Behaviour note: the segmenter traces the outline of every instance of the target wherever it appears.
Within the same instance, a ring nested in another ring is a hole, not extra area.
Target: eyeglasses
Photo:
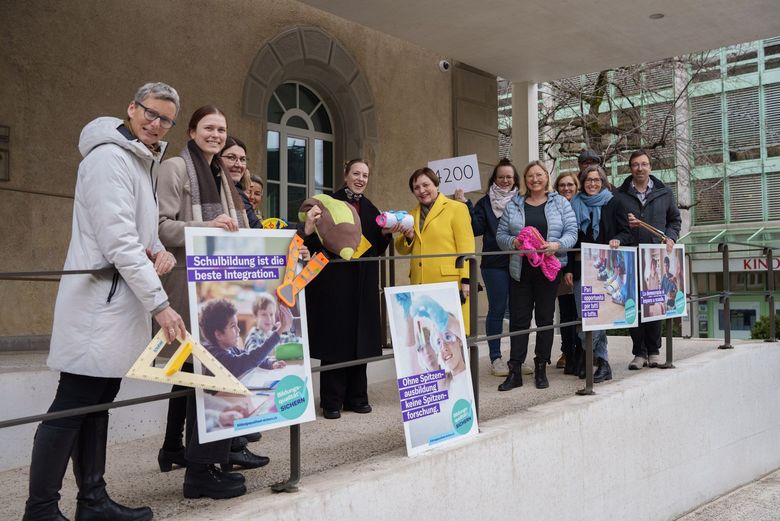
[[[223,155],[220,157],[230,162],[235,164],[237,162],[241,164],[246,165],[247,163],[247,157],[245,156],[237,156],[233,154],[226,154],[228,155]]]
[[[643,162],[639,163],[631,163],[630,166],[632,168],[640,168],[638,167],[646,168],[650,166],[650,163],[646,162]]]
[[[600,178],[589,178],[584,181],[584,184],[602,184],[602,182]]]
[[[561,188],[569,188],[576,187],[576,184],[572,183],[559,183],[558,187]]]
[[[135,100],[135,104],[140,107],[144,110],[144,117],[148,122],[152,122],[159,118],[159,126],[165,129],[170,129],[176,124],[175,120],[169,118],[165,116],[163,116],[158,112],[145,106],[141,103]]]

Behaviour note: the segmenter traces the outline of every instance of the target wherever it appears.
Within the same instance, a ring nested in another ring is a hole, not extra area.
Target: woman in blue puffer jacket
[[[498,225],[496,236],[497,243],[502,250],[517,250],[522,248],[517,235],[526,226],[534,226],[545,240],[539,249],[546,250],[545,255],[556,255],[564,267],[567,262],[566,254],[557,250],[572,248],[577,240],[577,220],[569,202],[551,188],[550,176],[542,161],[533,161],[527,165],[522,175],[518,194],[507,204]],[[509,270],[511,278],[510,289],[510,332],[526,329],[530,326],[532,313],[535,317],[537,327],[547,326],[553,323],[556,295],[561,273],[551,281],[543,274],[541,267],[532,267],[526,256],[512,255],[510,261]],[[521,366],[527,356],[528,334],[511,337],[509,373],[504,382],[498,387],[499,391],[507,391],[522,385]],[[550,329],[536,333],[534,376],[536,388],[541,389],[550,387],[546,376],[546,367],[550,362],[554,331]]]

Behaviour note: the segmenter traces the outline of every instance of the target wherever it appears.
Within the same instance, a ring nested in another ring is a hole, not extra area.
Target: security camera
[[[451,67],[450,61],[446,60],[440,60],[438,63],[438,67],[440,71],[445,72],[449,71]]]

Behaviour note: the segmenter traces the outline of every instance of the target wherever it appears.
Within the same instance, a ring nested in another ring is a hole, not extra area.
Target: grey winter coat
[[[548,232],[546,242],[557,242],[561,244],[561,249],[573,248],[578,238],[578,229],[576,217],[568,200],[556,192],[550,192],[545,207],[545,215],[547,220]],[[497,243],[502,250],[513,250],[512,242],[525,225],[525,218],[524,205],[525,197],[518,194],[512,198],[506,207],[498,225],[496,236]],[[522,268],[522,256],[512,254],[509,266],[510,275],[516,282],[520,280]],[[565,252],[556,253],[562,266],[566,266],[568,260]]]
[[[53,369],[83,375],[103,377],[123,377],[151,339],[151,315],[168,306],[168,299],[152,263],[146,255],[146,249],[156,252],[163,249],[157,234],[158,210],[155,192],[156,175],[154,170],[158,164],[161,153],[156,156],[140,141],[126,138],[118,129],[123,123],[119,118],[101,117],[87,124],[82,131],[78,148],[84,158],[79,166],[75,191],[71,239],[64,266],[65,270],[115,268],[119,274],[115,279],[110,271],[104,275],[67,275],[62,277],[56,302],[48,365]]]

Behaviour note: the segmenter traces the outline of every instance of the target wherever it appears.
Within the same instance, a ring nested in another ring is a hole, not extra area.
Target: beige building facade
[[[0,176],[0,272],[26,272],[61,269],[70,236],[72,200],[80,157],[76,146],[82,127],[96,116],[123,116],[136,88],[147,81],[163,81],[177,88],[183,103],[176,125],[166,137],[170,144],[166,157],[177,155],[186,142],[186,126],[192,112],[201,105],[214,104],[226,114],[229,133],[242,138],[249,147],[250,170],[264,178],[268,175],[269,131],[292,123],[290,111],[278,122],[269,110],[284,83],[305,86],[328,110],[332,151],[333,186],[338,189],[342,161],[360,156],[370,161],[372,173],[367,194],[381,209],[411,209],[415,202],[407,187],[408,174],[431,160],[472,153],[480,157],[483,183],[497,157],[496,98],[495,77],[458,62],[447,71],[440,70],[439,63],[445,56],[292,0],[100,1],[59,2],[5,0],[0,25],[0,128],[8,127],[7,159],[7,180]],[[0,281],[0,343],[12,347],[49,334],[57,281]],[[275,187],[282,195],[287,189],[284,172]],[[293,204],[296,198],[281,196],[275,204]],[[315,183],[303,183],[308,196],[315,192]]]

